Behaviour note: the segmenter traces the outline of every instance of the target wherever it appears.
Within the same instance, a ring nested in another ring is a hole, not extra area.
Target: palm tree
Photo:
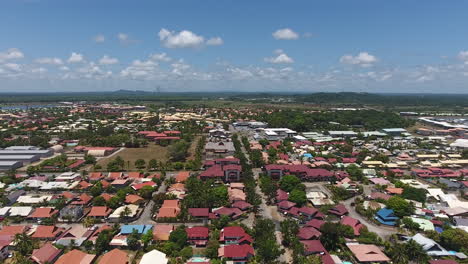
[[[31,254],[34,248],[34,242],[32,238],[25,233],[15,234],[14,241],[15,247],[19,254],[23,256],[27,256]]]
[[[425,263],[427,262],[429,258],[426,252],[421,245],[416,242],[413,240],[409,240],[406,244],[405,250],[407,255],[409,259],[416,262],[417,263]]]

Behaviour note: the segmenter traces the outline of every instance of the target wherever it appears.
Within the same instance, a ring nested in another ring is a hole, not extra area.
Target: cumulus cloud
[[[264,59],[266,62],[276,64],[289,64],[294,62],[294,60],[285,53],[284,52],[283,50],[279,49],[278,49],[273,52],[278,56],[270,57],[268,57]]]
[[[204,37],[187,30],[183,30],[179,32],[170,31],[164,28],[163,27],[158,34],[159,37],[164,46],[168,48],[192,48],[201,46],[204,42]]]
[[[60,58],[52,57],[42,57],[44,58],[40,58],[36,59],[36,63],[43,64],[58,65],[62,65],[63,63],[63,62]]]
[[[11,71],[17,72],[21,71],[21,66],[19,64],[13,63],[7,63],[3,65],[4,67],[5,68]]]
[[[215,37],[208,39],[206,42],[207,45],[215,46],[222,45],[224,43],[222,38],[218,37]]]
[[[72,53],[68,60],[68,63],[77,63],[84,62],[84,58],[83,55],[78,53],[72,52]]]
[[[104,65],[111,65],[116,64],[120,61],[116,58],[114,58],[107,56],[109,55],[105,55],[99,60],[99,64]]]
[[[272,34],[275,39],[282,40],[294,40],[299,38],[299,34],[293,31],[292,29],[288,28],[283,28],[285,29],[280,29],[272,33]]]
[[[371,66],[378,61],[377,57],[366,52],[360,52],[359,54],[355,56],[349,55],[345,55],[340,58],[340,62],[344,64],[357,65],[364,67],[368,67]]]
[[[102,43],[105,42],[105,36],[101,34],[96,35],[94,38],[93,37],[94,42],[98,43]]]
[[[172,31],[162,28],[158,34],[159,39],[164,46],[168,48],[196,48],[201,47],[205,45],[213,46],[222,45],[224,42],[222,38],[218,37],[212,37],[205,41],[205,37],[204,37],[193,32],[188,30],[183,30],[179,32]]]
[[[168,62],[172,60],[166,53],[158,53],[154,54],[151,54],[150,57],[151,60],[156,61]]]
[[[24,58],[24,55],[19,49],[15,48],[11,48],[3,52],[0,52],[0,62],[9,60],[18,59]]]

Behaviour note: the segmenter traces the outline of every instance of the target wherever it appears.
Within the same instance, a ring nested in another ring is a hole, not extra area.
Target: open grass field
[[[148,147],[142,148],[127,148],[110,157],[103,158],[98,160],[97,164],[102,166],[103,170],[106,170],[108,163],[112,160],[119,156],[125,161],[125,167],[127,167],[127,163],[129,160],[130,164],[129,170],[137,170],[134,165],[135,161],[139,159],[144,159],[147,165],[150,159],[155,159],[159,162],[161,161],[166,162],[168,159],[168,147],[164,147],[157,145],[154,143],[149,143]]]

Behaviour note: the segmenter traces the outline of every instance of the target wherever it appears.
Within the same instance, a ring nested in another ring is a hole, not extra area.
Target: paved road
[[[355,209],[352,205],[350,204],[354,202],[355,198],[356,197],[354,197],[347,200],[343,201],[344,206],[345,205],[349,212],[349,216],[354,218],[357,219],[368,228],[368,230],[377,234],[384,239],[387,239],[389,236],[398,232],[396,228],[394,228],[386,226],[379,226],[371,222],[364,217],[357,213]]]
[[[285,249],[285,253],[280,256],[279,260],[286,263],[292,263],[292,256],[291,251],[283,247],[282,243],[283,239],[282,238],[282,234],[280,230],[280,223],[285,219],[277,210],[276,206],[268,206],[266,203],[266,198],[260,188],[258,184],[256,186],[256,192],[260,195],[261,199],[261,203],[259,207],[259,212],[263,218],[267,218],[272,220],[275,225],[275,234],[277,242],[280,246],[281,249]],[[253,169],[254,177],[258,183],[260,169]]]
[[[151,199],[145,207],[143,212],[140,216],[136,221],[132,222],[132,224],[142,225],[149,224],[156,224],[156,223],[152,218],[152,210],[154,205],[154,201],[152,200]],[[160,186],[157,191],[152,194],[153,196],[157,194],[164,193],[165,193],[168,186],[166,184],[164,180]],[[166,175],[166,179],[175,177],[175,173],[169,171]]]

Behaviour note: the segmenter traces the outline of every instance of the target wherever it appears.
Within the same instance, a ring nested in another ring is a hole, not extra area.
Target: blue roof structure
[[[151,225],[123,225],[121,228],[120,233],[123,234],[131,234],[135,229],[139,234],[143,234],[147,233],[148,230],[152,230],[153,226]]]
[[[396,225],[396,221],[400,218],[394,215],[394,211],[392,209],[382,208],[377,213],[375,217],[376,220],[385,225],[394,226]]]
[[[309,153],[305,153],[304,155],[303,153],[303,156],[309,158],[313,158],[313,155]]]

